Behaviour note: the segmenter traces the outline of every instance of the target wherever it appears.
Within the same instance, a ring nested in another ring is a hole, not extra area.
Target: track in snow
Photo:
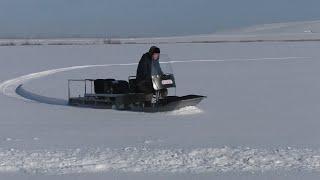
[[[49,104],[54,105],[64,105],[64,106],[68,105],[68,100],[61,98],[56,98],[44,96],[29,91],[23,88],[23,84],[29,81],[43,77],[62,72],[70,71],[79,69],[99,67],[125,66],[130,66],[137,65],[137,63],[124,63],[122,64],[112,64],[90,65],[74,66],[62,68],[48,70],[29,74],[12,79],[5,81],[0,84],[0,93],[1,93],[9,97],[13,97],[22,100],[26,101],[30,101]],[[218,62],[237,62],[266,61],[279,61],[296,60],[309,59],[312,57],[275,57],[271,58],[259,58],[237,59],[209,59],[187,60],[182,60],[170,61],[170,63],[195,63]],[[168,115],[186,115],[202,113],[203,111],[196,107],[186,107],[172,112]]]
[[[31,94],[27,92],[29,91],[23,90],[22,85],[27,82],[31,80],[36,79],[54,74],[73,70],[88,68],[101,67],[124,66],[128,66],[137,65],[137,63],[126,63],[122,64],[110,64],[94,65],[90,65],[74,66],[62,68],[48,70],[29,74],[5,81],[0,84],[0,92],[5,95],[7,96],[26,100],[26,99],[30,100],[30,98],[26,97],[24,97],[24,94]],[[234,62],[243,61],[247,62],[254,61],[265,61],[282,60],[280,61],[287,60],[294,60],[309,59],[312,57],[276,57],[274,58],[260,58],[238,59],[211,59],[203,60],[205,59],[195,60],[184,60],[170,61],[170,63],[189,63],[210,62]],[[41,96],[44,99],[50,99],[50,97],[44,97],[40,95],[38,95],[40,98],[35,99],[31,99],[42,103],[47,103],[45,100],[41,102]],[[17,91],[22,93],[17,95]],[[20,87],[21,91],[19,91],[19,87]],[[57,105],[62,105],[58,103]],[[51,104],[53,103],[48,103]]]

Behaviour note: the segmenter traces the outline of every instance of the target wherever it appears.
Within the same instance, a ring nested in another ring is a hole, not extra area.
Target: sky
[[[13,38],[18,37],[31,38],[40,37],[139,37],[185,35],[210,33],[258,24],[293,21],[316,20],[320,19],[320,0],[0,0],[0,38],[7,37]]]

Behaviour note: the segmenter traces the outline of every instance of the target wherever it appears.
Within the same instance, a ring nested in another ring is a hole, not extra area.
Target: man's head
[[[156,47],[157,46],[152,46],[149,51],[150,54],[152,58],[152,60],[159,60],[160,56],[160,48]]]

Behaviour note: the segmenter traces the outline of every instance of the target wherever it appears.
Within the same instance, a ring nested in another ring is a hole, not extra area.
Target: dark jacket
[[[151,81],[151,70],[152,62],[152,58],[150,54],[151,53],[145,53],[141,58],[139,62],[139,64],[137,70],[136,76],[137,82],[146,81],[146,80]]]

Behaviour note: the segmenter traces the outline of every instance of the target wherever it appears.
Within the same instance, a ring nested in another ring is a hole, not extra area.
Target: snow
[[[33,100],[39,102],[50,104],[63,105],[67,105],[67,99],[59,99],[47,97],[39,95],[29,92],[23,88],[23,84],[31,80],[43,77],[62,72],[74,70],[79,69],[99,67],[103,67],[126,66],[137,66],[137,63],[124,63],[122,64],[112,64],[92,65],[74,66],[43,71],[21,76],[13,79],[8,80],[0,84],[0,90],[4,95],[17,98],[21,98],[25,97],[25,100]],[[311,57],[280,57],[278,58],[258,58],[238,59],[220,60],[222,59],[190,60],[180,60],[168,61],[172,64],[177,63],[193,63],[208,62],[241,61],[252,61],[275,60],[279,60],[302,59],[307,59]],[[201,113],[201,111],[194,107],[187,107],[177,112],[177,113],[186,111],[191,110],[195,110]]]
[[[6,46],[0,46],[0,179],[318,179],[320,166],[319,119],[320,66],[319,45],[318,41],[276,42],[197,43],[181,43],[158,44],[163,53],[170,55],[177,83],[177,95],[198,94],[209,96],[199,106],[186,108],[171,112],[153,114],[70,107],[66,105],[67,91],[67,79],[96,78],[112,77],[123,79],[134,74],[138,60],[143,53],[148,50],[150,44],[100,44],[84,46],[80,45]],[[221,35],[228,38],[253,36],[253,32],[247,34],[239,32]],[[281,36],[278,31],[268,33],[265,28],[259,37]],[[302,37],[300,33],[292,29],[290,37]],[[317,34],[314,27],[311,34]]]
[[[307,149],[296,149],[292,148],[268,150],[264,149],[238,148],[231,148],[227,147],[221,148],[199,148],[190,150],[180,149],[156,149],[128,147],[120,149],[75,149],[48,151],[47,150],[35,151],[22,151],[14,149],[0,151],[1,163],[0,172],[9,172],[21,171],[28,174],[41,174],[56,175],[77,173],[112,172],[120,172],[169,173],[195,173],[197,174],[211,172],[219,173],[236,172],[259,172],[289,170],[320,171],[320,152]]]

